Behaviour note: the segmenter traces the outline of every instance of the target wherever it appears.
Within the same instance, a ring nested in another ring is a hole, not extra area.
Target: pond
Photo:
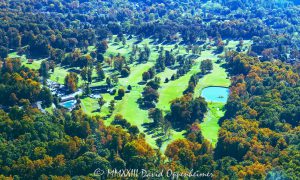
[[[64,108],[70,109],[74,107],[76,103],[76,100],[72,100],[68,101],[61,103],[61,106],[66,107]]]
[[[201,96],[204,97],[207,102],[219,102],[226,103],[229,95],[229,89],[224,87],[207,87],[202,90]]]

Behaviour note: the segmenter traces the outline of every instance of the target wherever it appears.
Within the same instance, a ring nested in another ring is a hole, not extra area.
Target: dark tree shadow
[[[137,83],[140,85],[144,85],[148,82],[142,81]]]
[[[120,96],[116,96],[115,95],[114,100],[122,100],[122,97]]]

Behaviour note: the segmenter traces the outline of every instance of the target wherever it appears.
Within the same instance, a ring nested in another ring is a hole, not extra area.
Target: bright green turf
[[[41,64],[43,60],[34,60],[33,63],[29,64],[27,63],[27,59],[25,58],[24,60],[22,57],[22,63],[24,66],[29,68],[32,69],[38,70],[39,69]]]
[[[211,59],[213,62],[213,71],[202,78],[199,81],[196,87],[195,86],[195,91],[194,95],[195,97],[199,97],[201,94],[202,89],[203,89],[210,86],[216,86],[229,87],[230,83],[230,81],[226,72],[224,68],[220,66],[223,64],[217,64],[216,62],[217,58],[216,55],[212,54],[212,53],[211,49],[210,51],[206,50],[202,55],[200,58],[204,60],[207,59]]]
[[[70,73],[70,68],[64,69],[66,68],[60,67],[59,66],[55,68],[54,73],[51,73],[50,76],[50,80],[54,81],[60,84],[64,84],[64,80],[66,76],[66,75]],[[80,87],[82,83],[81,77],[82,76],[78,75],[79,80],[78,82],[78,86]],[[77,70],[80,70],[78,67]]]
[[[212,143],[214,147],[217,142],[218,138],[218,131],[220,128],[220,126],[218,124],[219,119],[224,116],[224,112],[225,113],[223,109],[225,104],[213,102],[214,103],[208,103],[209,112],[206,115],[203,123],[201,123],[201,129],[203,137],[211,142],[213,142]]]
[[[21,57],[16,53],[18,52],[11,52],[13,53],[9,53],[8,56],[10,58],[14,58]]]
[[[18,53],[16,52],[14,52],[7,55],[9,56],[7,57],[12,58],[21,58],[21,61],[22,65],[31,69],[38,70],[40,67],[41,62],[45,59],[33,59],[35,60],[31,63],[28,63],[28,60],[25,55],[20,56],[16,54]]]

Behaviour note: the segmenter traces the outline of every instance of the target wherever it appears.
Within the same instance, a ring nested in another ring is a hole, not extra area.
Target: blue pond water
[[[229,95],[229,89],[224,87],[208,87],[204,89],[203,89],[201,94],[202,98],[203,96],[207,102],[219,102],[226,103]]]
[[[74,100],[70,100],[72,101],[68,101],[61,103],[62,106],[69,109],[73,107],[76,103],[76,101]]]

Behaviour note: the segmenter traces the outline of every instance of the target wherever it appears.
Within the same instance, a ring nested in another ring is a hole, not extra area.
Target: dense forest
[[[110,177],[106,174],[97,175],[93,173],[98,168],[105,172],[114,169],[145,169],[150,172],[163,172],[164,176],[159,179],[168,179],[166,172],[170,171],[183,174],[178,178],[205,179],[298,179],[300,172],[300,5],[298,0],[143,0],[108,0],[104,1],[92,0],[2,0],[0,6],[0,179],[112,179],[121,177]],[[222,103],[209,101],[200,94],[206,87],[222,86],[229,89],[228,101]],[[216,120],[216,142],[206,136],[206,132],[211,130],[204,125],[209,118]],[[199,177],[185,176],[192,171],[204,175]],[[70,106],[66,106],[66,102],[75,102]],[[151,175],[143,178],[152,179]]]

